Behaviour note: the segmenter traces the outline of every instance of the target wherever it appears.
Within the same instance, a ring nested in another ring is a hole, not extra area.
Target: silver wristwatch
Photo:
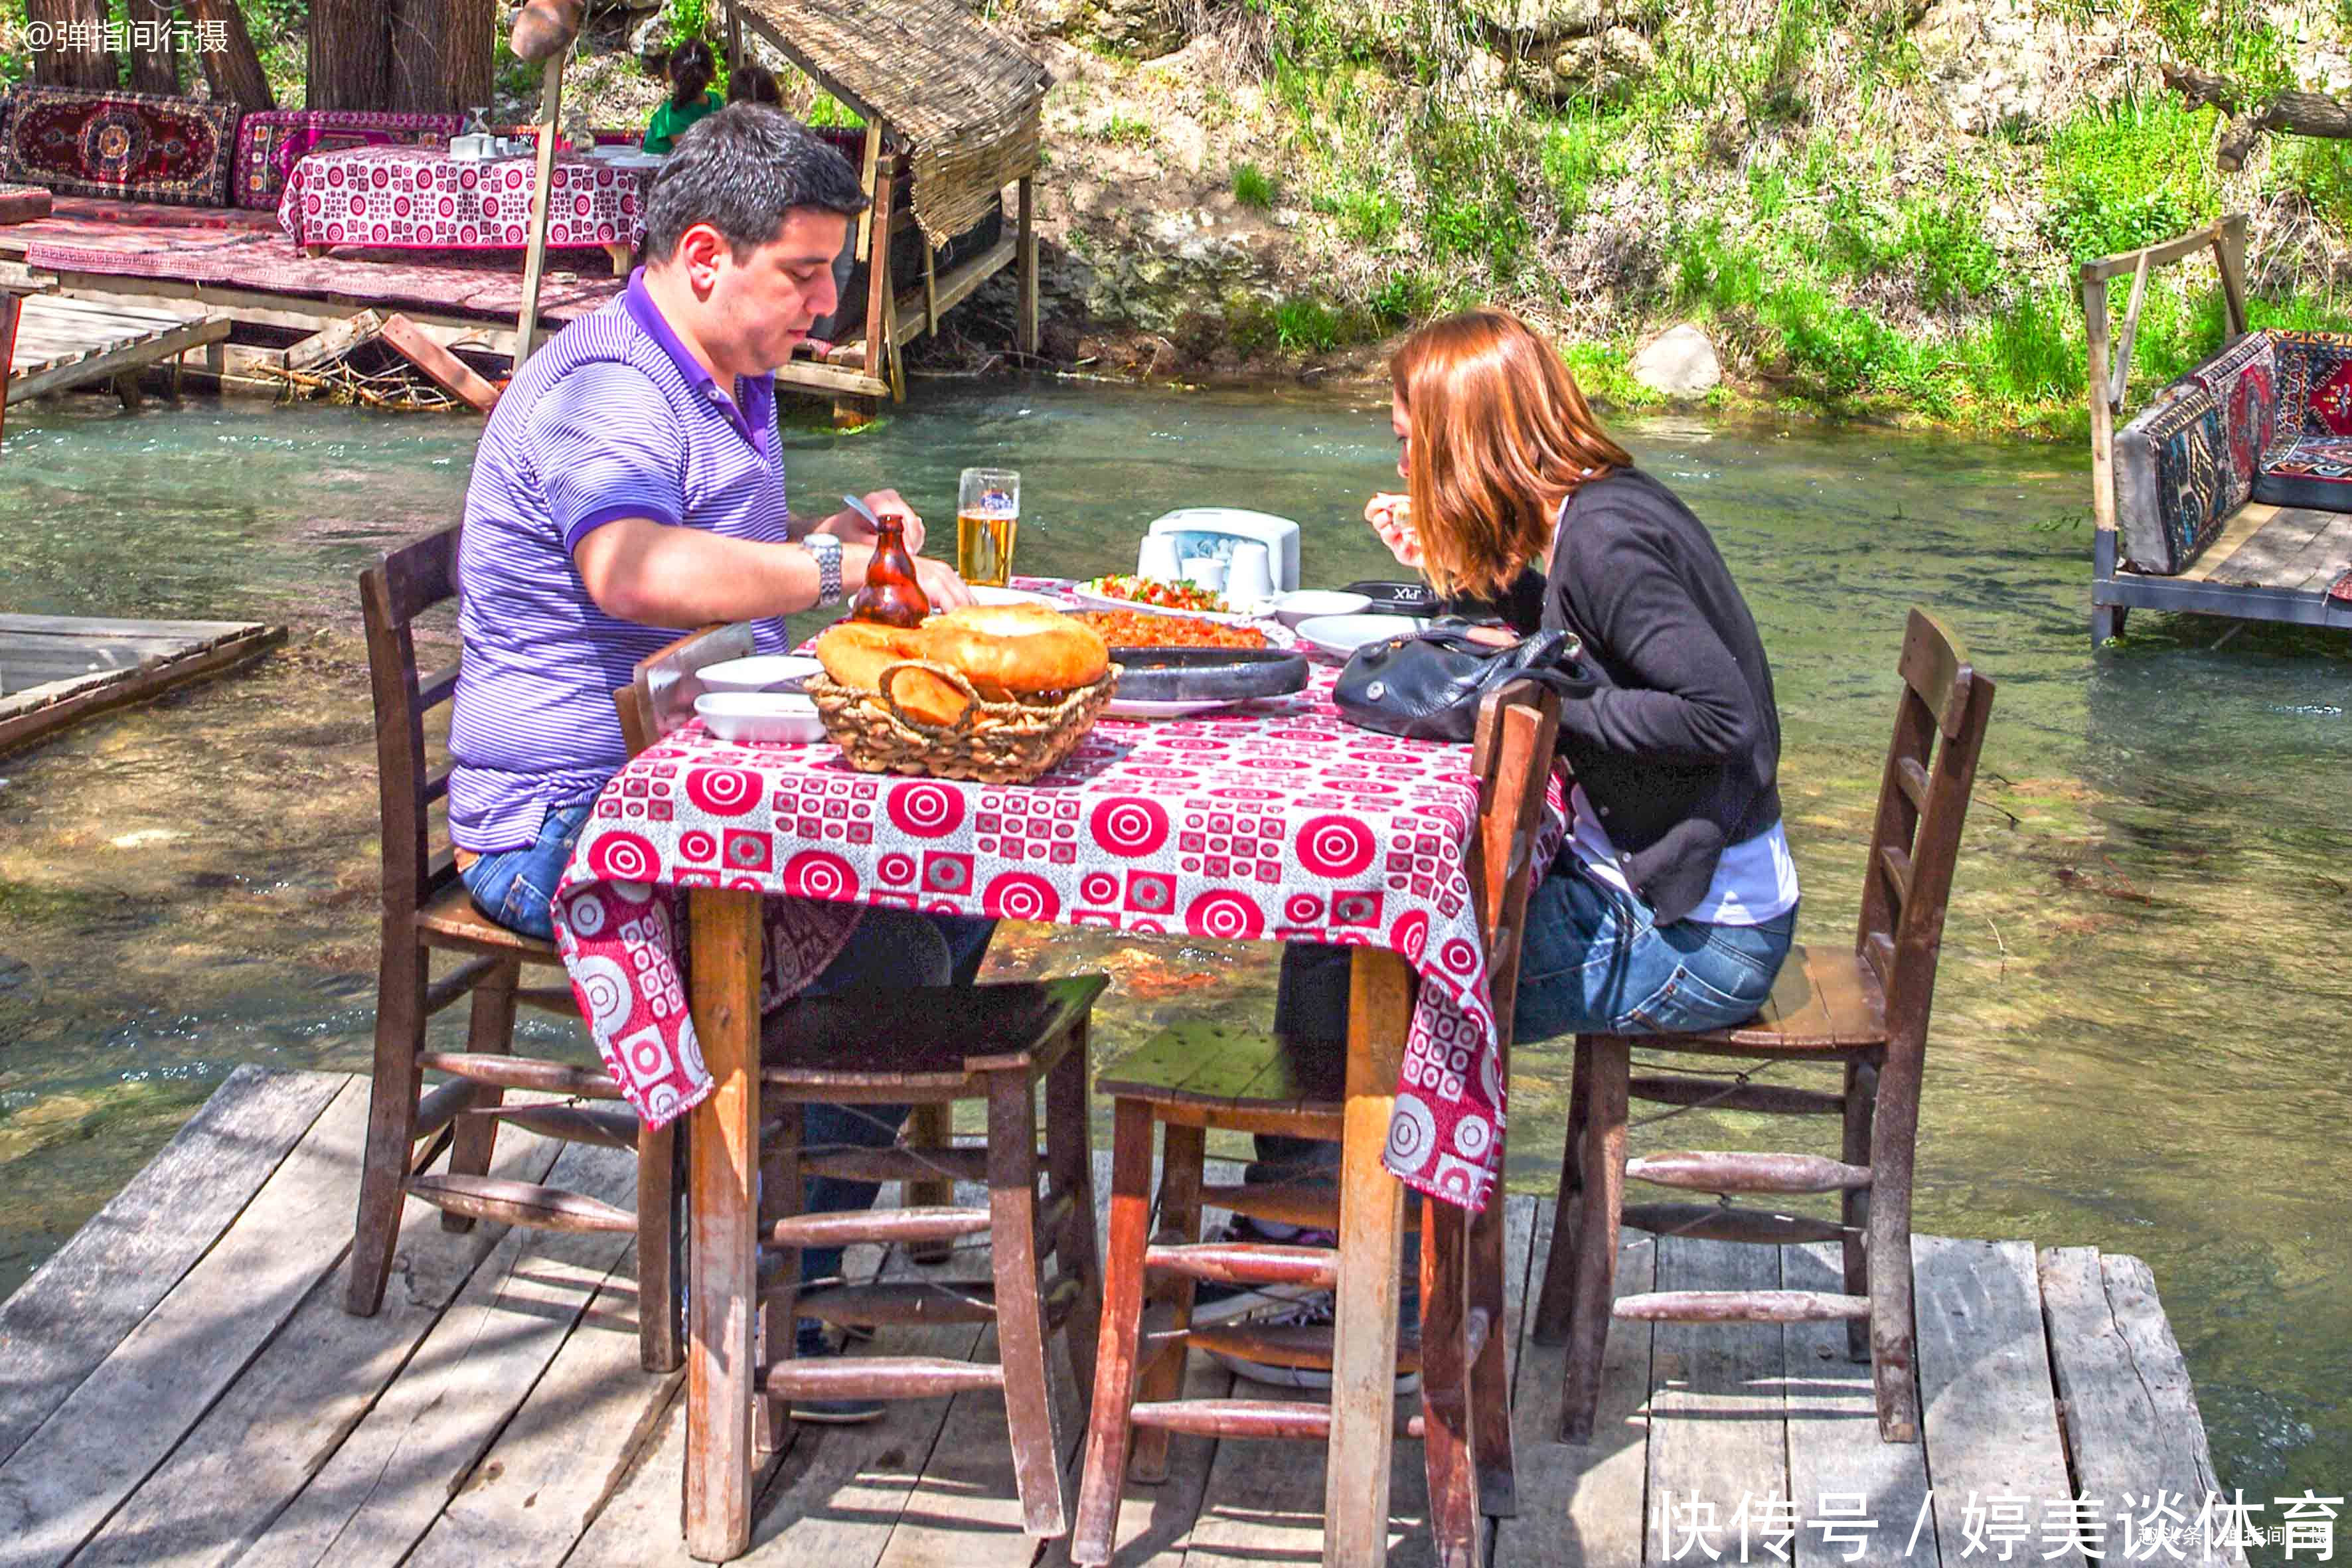
[[[814,560],[818,567],[820,584],[816,605],[820,607],[835,605],[843,597],[843,562],[841,540],[830,534],[811,534],[802,542]]]

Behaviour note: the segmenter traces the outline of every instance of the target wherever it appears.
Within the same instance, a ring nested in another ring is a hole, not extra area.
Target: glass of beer
[[[1011,576],[1019,515],[1020,475],[1013,470],[966,468],[961,473],[957,527],[957,566],[960,576],[968,584],[1003,586]]]

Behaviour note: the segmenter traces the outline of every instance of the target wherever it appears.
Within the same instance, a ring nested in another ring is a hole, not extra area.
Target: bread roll
[[[1089,685],[1102,677],[1109,665],[1108,646],[1097,633],[1067,616],[1037,605],[969,605],[946,612],[927,621],[920,632],[938,661],[954,666],[979,684],[1019,694],[1061,691]]]
[[[882,671],[895,663],[935,658],[926,629],[900,629],[870,623],[845,621],[835,625],[819,637],[814,651],[829,678],[844,686],[866,691],[878,691]],[[928,670],[903,670],[892,682],[891,690],[903,710],[929,723],[953,724],[970,705],[970,699],[950,682]]]

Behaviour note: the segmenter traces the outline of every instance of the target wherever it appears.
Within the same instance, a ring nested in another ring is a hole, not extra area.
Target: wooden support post
[[[2098,546],[2112,558],[2116,525],[2114,482],[2114,410],[2108,400],[2108,355],[2109,315],[2105,279],[2085,276],[2080,288],[2085,318],[2092,462],[2093,512]],[[2095,609],[2094,646],[2114,631],[2113,618]]]
[[[143,399],[140,386],[139,374],[136,368],[121,372],[113,377],[111,384],[125,411],[136,411],[143,405]]]
[[[690,1226],[685,1537],[688,1552],[702,1562],[723,1562],[742,1554],[750,1547],[753,1427],[754,1324],[757,1288],[752,1187],[758,1151],[756,1063],[759,1047],[760,900],[756,892],[697,889],[688,894],[694,959],[691,981],[694,1024],[715,1089],[693,1112],[688,1140]]]
[[[740,20],[732,0],[726,0],[724,10],[724,46],[726,65],[730,75],[743,64],[743,32]]]
[[[867,144],[876,162],[872,190],[872,204],[864,216],[868,273],[866,333],[866,371],[877,379],[889,380],[888,361],[892,347],[894,295],[889,265],[892,184],[889,161],[881,156],[882,130],[878,121],[869,124]]]
[[[1412,978],[1402,956],[1386,949],[1359,947],[1352,957],[1340,1197],[1340,1273],[1337,1298],[1323,1555],[1325,1568],[1383,1568],[1387,1552],[1404,1187],[1381,1164],[1412,1005]]]
[[[519,314],[513,367],[518,373],[536,346],[539,327],[538,306],[545,257],[549,204],[564,66],[569,54],[568,47],[551,56],[544,65],[533,189],[529,220],[522,299]]]
[[[427,334],[403,313],[394,313],[383,318],[378,330],[383,341],[445,390],[485,415],[496,405],[500,391],[455,354]]]
[[[0,289],[0,433],[5,433],[5,408],[9,394],[5,383],[13,374],[15,350],[24,296],[14,289]]]
[[[1016,267],[1017,290],[1016,321],[1016,343],[1023,354],[1036,355],[1040,342],[1037,247],[1034,206],[1034,176],[1024,176],[1018,183],[1018,219]]]
[[[939,330],[939,307],[936,268],[937,252],[929,244],[926,236],[924,268],[925,332],[935,337]]]
[[[2246,216],[2241,213],[2224,217],[2215,226],[2215,250],[2231,333],[2233,339],[2247,332],[2245,276]]]
[[[372,309],[359,312],[289,346],[284,352],[284,366],[287,370],[306,372],[343,355],[383,332],[386,317],[384,311]]]

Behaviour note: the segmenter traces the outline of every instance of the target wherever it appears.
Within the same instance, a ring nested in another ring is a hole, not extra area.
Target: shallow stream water
[[[1944,945],[1920,1145],[1919,1228],[2135,1253],[2149,1260],[2189,1359],[2224,1483],[2256,1498],[2352,1488],[2352,1182],[2347,781],[2352,779],[2352,641],[2264,628],[2141,615],[2127,646],[2094,657],[2087,645],[2086,465],[2075,448],[1864,429],[1648,420],[1624,426],[1631,447],[1713,526],[1762,624],[1784,710],[1784,795],[1812,940],[1847,941],[1895,689],[1892,666],[1908,605],[1928,604],[1962,635],[2000,688]],[[130,415],[91,400],[11,411],[0,500],[0,612],[282,621],[292,639],[260,666],[0,760],[0,1295],[13,1288],[121,1184],[236,1063],[365,1070],[375,956],[375,770],[354,575],[381,552],[458,516],[477,422],[196,402]],[[928,384],[907,412],[860,436],[807,431],[788,439],[792,488],[809,510],[848,489],[896,483],[945,533],[959,468],[986,462],[1024,471],[1021,570],[1080,575],[1129,568],[1143,523],[1181,504],[1240,504],[1299,519],[1310,584],[1397,574],[1357,514],[1364,492],[1393,484],[1385,406],[1362,397]],[[992,963],[1105,966],[1104,1057],[1175,1016],[1268,1005],[1271,946],[1130,945],[1048,928],[1008,928]],[[1521,1048],[1509,1173],[1516,1186],[1547,1190],[1557,1169],[1565,1052]],[[1688,1116],[1636,1134],[1637,1148],[1777,1138],[1785,1131]],[[556,1043],[568,1026],[541,1019],[523,1026]]]

